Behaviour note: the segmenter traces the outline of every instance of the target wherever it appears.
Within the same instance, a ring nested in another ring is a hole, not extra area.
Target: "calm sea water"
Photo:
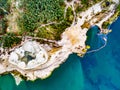
[[[70,55],[70,56],[67,61],[63,64],[57,69],[56,69],[50,77],[44,80],[41,80],[39,79],[33,82],[31,81],[23,81],[17,86],[14,79],[10,74],[6,75],[0,77],[0,90],[120,90],[120,52],[119,54],[120,50],[120,16],[110,27],[112,30],[112,34],[111,32],[108,36],[107,34],[108,42],[105,48],[102,49],[97,52],[89,53],[87,54],[82,58],[79,57],[75,54]],[[97,34],[99,31],[97,27],[93,27],[88,34],[88,40],[86,43],[91,45],[91,50],[97,49],[98,48],[104,45],[105,41],[99,36]]]

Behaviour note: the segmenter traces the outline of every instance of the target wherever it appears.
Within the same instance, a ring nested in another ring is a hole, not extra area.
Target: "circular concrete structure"
[[[37,67],[38,66],[43,64],[47,62],[48,58],[48,54],[47,53],[37,42],[33,41],[28,41],[24,43],[23,44],[21,47],[17,48],[12,52],[10,53],[9,60],[10,63],[17,66],[22,69],[32,69]]]

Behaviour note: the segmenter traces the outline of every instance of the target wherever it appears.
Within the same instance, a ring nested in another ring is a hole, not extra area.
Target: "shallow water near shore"
[[[35,81],[23,81],[17,86],[14,79],[10,74],[6,75],[0,77],[0,90],[120,90],[120,58],[119,60],[120,55],[119,50],[120,52],[120,32],[119,34],[120,28],[120,16],[110,27],[111,30],[112,28],[112,32],[111,33],[107,35],[108,41],[106,47],[96,52],[90,53],[88,53],[82,58],[79,57],[75,54],[70,55],[66,62],[61,65],[60,67],[55,70],[54,71],[50,77],[44,80],[41,80],[39,79]],[[89,33],[88,37],[90,37],[88,44],[90,43],[91,45],[91,50],[96,49],[104,45],[104,41],[97,36],[96,36],[98,29],[99,28],[92,28],[90,33]]]
[[[81,66],[80,59],[77,55],[73,54],[74,55],[71,55],[67,61],[68,62],[66,62],[53,72],[53,74],[48,78],[44,80],[42,80],[38,79],[38,80],[31,82],[33,81],[23,81],[17,86],[16,87],[14,79],[10,74],[8,75],[2,76],[0,79],[0,90],[78,90],[83,87],[83,79],[84,79]]]

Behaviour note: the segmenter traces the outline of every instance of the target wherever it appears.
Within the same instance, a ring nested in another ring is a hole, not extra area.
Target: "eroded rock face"
[[[4,63],[5,65],[1,66],[1,67],[5,68],[3,72],[0,73],[2,73],[9,70],[10,71],[16,70],[22,74],[23,76],[27,77],[27,79],[31,80],[35,80],[37,78],[42,78],[42,79],[47,77],[51,74],[54,69],[60,66],[60,64],[61,64],[66,61],[66,60],[71,53],[79,53],[83,55],[84,55],[86,51],[83,51],[83,49],[86,49],[85,43],[86,39],[86,35],[87,29],[82,29],[81,30],[79,22],[77,24],[66,29],[64,33],[62,35],[62,40],[55,42],[60,46],[56,48],[54,47],[49,47],[49,45],[39,44],[38,42],[30,40],[26,40],[18,47],[14,48],[11,52],[7,57],[8,57]],[[44,47],[42,46],[46,46],[46,48]],[[6,63],[7,63],[9,64],[6,65]],[[8,66],[8,67],[5,66],[9,65]]]
[[[105,10],[102,8],[101,7],[101,2],[95,5],[94,5],[87,10],[80,13],[76,19],[70,27],[66,28],[64,32],[62,33],[60,41],[53,41],[51,40],[49,44],[45,44],[43,43],[41,44],[34,40],[34,41],[26,39],[26,40],[17,47],[12,49],[10,53],[7,53],[1,54],[2,53],[4,52],[3,48],[0,48],[0,57],[1,60],[6,60],[1,62],[0,63],[0,74],[7,72],[17,71],[28,79],[30,80],[34,80],[38,78],[39,78],[43,79],[48,77],[52,72],[55,68],[59,67],[63,62],[65,62],[69,55],[73,53],[77,53],[81,56],[85,54],[87,50],[85,43],[87,37],[86,34],[87,31],[90,26],[95,24],[99,26],[101,28],[102,23],[111,17],[114,13],[115,4],[111,5],[112,7],[112,8],[110,7],[105,13],[101,12]],[[51,42],[55,43],[59,46],[57,47],[52,47]],[[17,25],[14,23],[12,23],[9,25],[12,26]],[[14,22],[14,20],[12,21],[13,22]],[[107,16],[106,14],[107,12]],[[17,18],[16,16],[15,18]],[[12,20],[8,20],[10,21]],[[98,15],[99,14],[101,15]]]
[[[21,47],[17,48],[12,52],[11,52],[8,60],[10,63],[15,65],[22,69],[31,69],[37,67],[39,65],[43,64],[48,60],[48,56],[47,53],[37,42],[33,41],[28,41],[24,43]]]
[[[79,19],[77,24],[66,29],[66,30],[62,35],[62,39],[60,43],[58,44],[64,45],[62,46],[68,48],[72,51],[70,52],[79,53],[82,55],[83,54],[84,55],[87,49],[86,48],[85,42],[87,37],[86,36],[86,32],[89,30],[86,28],[82,29],[80,26],[81,23],[79,23]]]

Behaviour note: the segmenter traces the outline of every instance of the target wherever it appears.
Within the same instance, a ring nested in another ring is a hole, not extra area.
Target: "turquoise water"
[[[6,75],[0,78],[0,90],[80,90],[81,87],[82,89],[84,82],[84,78],[81,65],[80,60],[80,58],[74,54],[72,55],[71,55],[67,61],[68,62],[66,62],[62,65],[61,66],[61,67],[55,70],[51,76],[51,77],[44,80],[37,80],[33,82],[27,81],[22,81],[18,87],[17,85],[16,87],[15,82],[12,76],[10,75]]]
[[[0,78],[0,90],[120,90],[120,52],[119,54],[120,48],[120,33],[119,35],[120,27],[120,18],[119,16],[118,20],[113,23],[110,27],[112,30],[112,34],[111,32],[108,36],[107,34],[108,41],[106,47],[96,52],[88,53],[82,58],[79,57],[75,54],[70,55],[70,56],[67,61],[63,64],[57,69],[56,69],[50,77],[44,80],[41,80],[39,79],[33,82],[29,81],[23,81],[19,84],[21,85],[16,86],[14,78],[9,74],[10,75],[5,75],[1,77]],[[91,49],[89,51],[96,49],[97,49],[103,46],[105,42],[102,38],[105,37],[106,39],[106,36],[102,35],[99,36],[99,31],[97,27],[94,27],[87,33],[89,38],[87,42],[86,43],[91,45]]]

